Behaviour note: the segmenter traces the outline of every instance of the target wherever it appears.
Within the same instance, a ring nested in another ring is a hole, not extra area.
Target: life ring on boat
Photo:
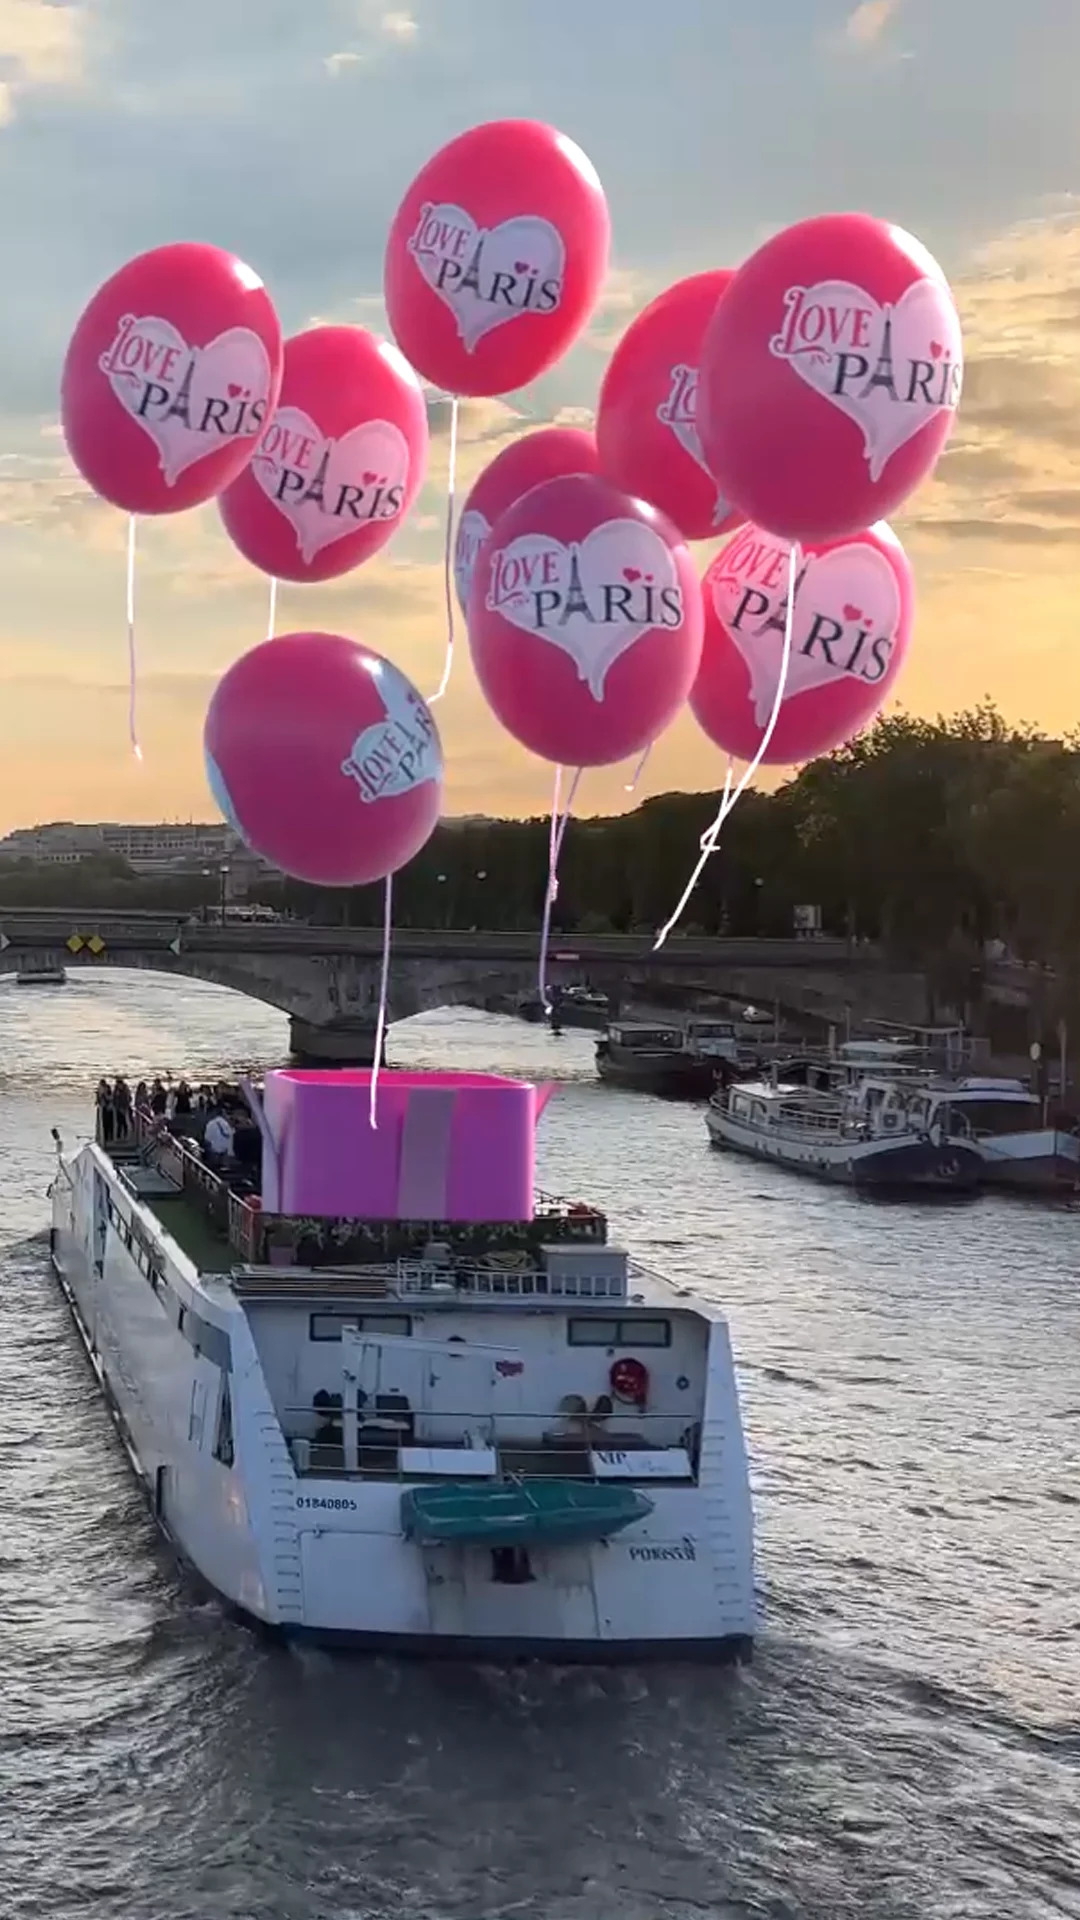
[[[644,1406],[647,1400],[649,1383],[649,1372],[644,1363],[633,1357],[624,1356],[614,1361],[609,1371],[609,1383],[612,1395],[625,1404]]]

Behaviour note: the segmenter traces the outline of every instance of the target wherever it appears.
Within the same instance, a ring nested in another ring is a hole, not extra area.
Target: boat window
[[[665,1318],[651,1318],[637,1317],[622,1319],[590,1318],[571,1318],[568,1322],[568,1344],[576,1346],[630,1347],[668,1347],[671,1343],[671,1321]]]
[[[224,1378],[222,1385],[216,1434],[212,1456],[228,1468],[234,1464],[234,1450],[231,1399],[229,1380]]]
[[[946,1097],[943,1102],[946,1112],[943,1116],[954,1124],[963,1116],[974,1133],[1007,1134],[1041,1130],[1044,1123],[1039,1100],[1005,1100],[964,1098],[953,1103]]]
[[[406,1315],[360,1315],[343,1312],[331,1313],[311,1313],[310,1318],[310,1341],[341,1341],[343,1325],[356,1325],[360,1331],[376,1335],[410,1338],[412,1330],[411,1318]]]

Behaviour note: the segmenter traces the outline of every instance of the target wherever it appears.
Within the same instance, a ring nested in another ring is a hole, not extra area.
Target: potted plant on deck
[[[298,1226],[296,1222],[284,1216],[265,1217],[263,1243],[265,1260],[271,1267],[287,1267],[295,1264],[298,1235]]]

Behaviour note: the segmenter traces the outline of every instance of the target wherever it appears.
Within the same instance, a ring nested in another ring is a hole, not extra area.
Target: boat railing
[[[135,1139],[141,1155],[166,1178],[171,1180],[227,1238],[241,1260],[250,1262],[256,1255],[260,1217],[260,1207],[233,1192],[226,1181],[182,1143],[161,1118],[143,1108],[135,1112]]]
[[[549,1271],[535,1264],[456,1266],[449,1268],[431,1263],[401,1260],[397,1266],[397,1290],[406,1296],[449,1291],[476,1298],[557,1298],[626,1300],[626,1269],[610,1274],[567,1274]]]
[[[730,1115],[732,1119],[763,1133],[783,1131],[820,1137],[826,1136],[839,1137],[859,1132],[858,1123],[852,1122],[840,1107],[833,1109],[818,1108],[795,1101],[770,1104],[763,1119],[750,1112],[735,1112]],[[722,1101],[717,1108],[722,1112],[730,1111]]]
[[[590,1414],[584,1399],[573,1395],[556,1407],[412,1409],[402,1395],[361,1395],[344,1407],[340,1392],[323,1391],[318,1405],[286,1405],[277,1409],[281,1427],[298,1475],[323,1478],[450,1479],[541,1476],[690,1483],[696,1479],[701,1440],[701,1422],[687,1419],[685,1410],[649,1413],[632,1409]]]
[[[460,1265],[406,1258],[394,1261],[325,1267],[252,1261],[233,1271],[233,1284],[238,1294],[248,1299],[269,1298],[401,1299],[405,1300],[467,1298],[471,1303],[484,1301],[547,1300],[627,1302],[627,1276],[646,1277],[629,1266],[607,1274],[551,1272],[534,1262],[519,1264]]]
[[[536,1247],[546,1239],[569,1248],[607,1245],[608,1218],[600,1208],[538,1190],[532,1220],[521,1224],[526,1245],[502,1250],[495,1244],[474,1267],[467,1259],[471,1229],[467,1224],[325,1219],[265,1213],[258,1200],[240,1195],[177,1136],[163,1117],[140,1107],[134,1114],[134,1142],[142,1159],[171,1180],[224,1236],[244,1266],[309,1264],[326,1272],[354,1264],[364,1267],[388,1263],[398,1271],[407,1266],[415,1273],[431,1264],[409,1257],[426,1243],[449,1239],[451,1252],[463,1265],[455,1269],[454,1283],[467,1293],[503,1295],[514,1290],[501,1284],[505,1272],[532,1266],[545,1278],[536,1261]],[[624,1280],[616,1292],[589,1294],[583,1282],[576,1290],[579,1297],[626,1297]],[[575,1293],[572,1276],[561,1286],[535,1287],[533,1291]],[[422,1291],[422,1283],[414,1281],[410,1290]],[[439,1270],[432,1264],[430,1286]]]

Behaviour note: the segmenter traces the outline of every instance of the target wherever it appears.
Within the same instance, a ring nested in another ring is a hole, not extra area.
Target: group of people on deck
[[[236,1191],[258,1191],[261,1168],[262,1137],[239,1088],[223,1082],[193,1086],[186,1078],[140,1080],[133,1092],[122,1075],[111,1081],[103,1077],[97,1087],[97,1138],[106,1147],[134,1139],[137,1117],[189,1141],[191,1150],[201,1150],[202,1157],[213,1170],[228,1177]]]
[[[99,1082],[96,1096],[98,1136],[103,1145],[107,1145],[130,1138],[134,1131],[134,1102],[131,1090],[123,1076],[117,1076],[113,1082],[103,1077]]]

